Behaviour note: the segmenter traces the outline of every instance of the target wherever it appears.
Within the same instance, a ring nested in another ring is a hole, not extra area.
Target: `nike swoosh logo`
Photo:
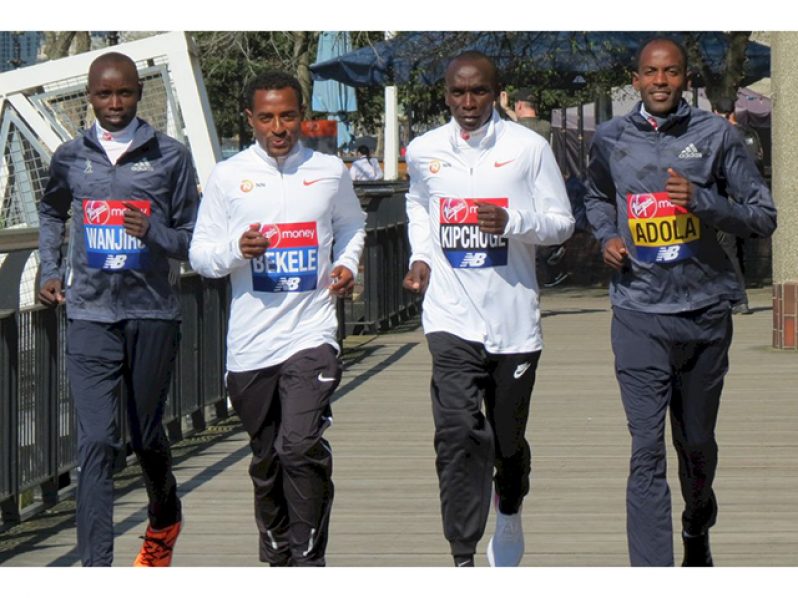
[[[494,167],[499,168],[504,166],[512,162],[514,162],[515,159],[514,159],[503,162],[494,161]]]
[[[322,376],[324,375],[320,373],[318,376],[318,381],[323,382],[333,382],[335,381],[335,377],[328,377]]]
[[[531,363],[527,362],[517,366],[513,376],[516,380],[517,379],[521,378],[526,371],[527,371],[531,364]]]
[[[307,180],[303,180],[303,184],[306,186],[309,186],[314,184],[324,179],[320,178],[319,179]]]

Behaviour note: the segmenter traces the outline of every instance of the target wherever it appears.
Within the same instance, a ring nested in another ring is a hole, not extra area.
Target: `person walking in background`
[[[203,276],[217,278],[230,275],[232,295],[228,337],[226,383],[233,406],[250,438],[252,456],[249,471],[254,486],[256,523],[259,531],[259,559],[274,566],[324,566],[333,493],[331,448],[323,434],[332,422],[331,398],[341,379],[341,365],[338,358],[336,298],[352,292],[364,243],[366,222],[348,172],[341,159],[304,148],[299,141],[303,107],[301,84],[292,76],[278,72],[264,72],[253,80],[245,93],[246,113],[257,143],[214,167],[206,186],[189,255],[194,269]]]
[[[748,151],[754,161],[759,172],[763,173],[763,151],[760,139],[756,131],[752,128],[738,123],[735,114],[735,104],[733,100],[722,98],[716,102],[712,108],[713,112],[728,121],[742,137]],[[733,314],[748,314],[752,313],[749,306],[741,256],[742,252],[742,243],[740,238],[733,234],[718,230],[717,234],[719,243],[725,252],[734,268],[735,274],[743,294],[743,300],[732,307]],[[729,199],[734,201],[733,196]]]
[[[383,179],[383,172],[380,166],[379,161],[371,157],[369,148],[365,145],[362,145],[357,148],[358,158],[352,163],[350,171],[352,180],[357,181],[375,181]]]
[[[435,432],[436,467],[439,480],[443,526],[456,566],[473,566],[477,545],[484,532],[490,507],[492,486],[496,494],[496,528],[486,550],[490,566],[518,566],[525,550],[520,509],[530,486],[531,458],[525,435],[530,402],[542,346],[535,261],[536,246],[562,243],[572,234],[574,223],[563,180],[548,143],[540,135],[514,123],[501,120],[493,106],[499,92],[497,69],[489,58],[479,52],[466,52],[450,60],[445,77],[445,101],[453,116],[450,122],[411,141],[406,157],[410,179],[407,208],[412,255],[403,286],[412,292],[424,295],[422,321],[433,363],[431,393]]]
[[[602,248],[604,262],[616,271],[609,286],[613,311],[611,337],[616,372],[632,442],[626,502],[628,549],[632,566],[670,566],[674,564],[670,491],[666,476],[665,417],[669,411],[684,506],[682,516],[683,566],[713,566],[708,530],[715,524],[718,508],[713,486],[718,457],[715,428],[732,335],[731,305],[743,299],[732,265],[717,242],[716,229],[743,237],[767,237],[776,229],[776,211],[768,189],[738,134],[720,119],[707,112],[692,108],[681,98],[687,83],[687,56],[684,47],[671,39],[658,37],[640,47],[632,80],[642,99],[630,113],[599,125],[591,145],[586,200],[587,217]]]
[[[116,417],[122,384],[125,388],[127,419],[133,449],[139,459],[148,495],[148,525],[135,566],[169,566],[182,523],[181,506],[171,465],[171,452],[161,422],[179,340],[180,304],[169,260],[186,260],[196,213],[197,189],[191,158],[186,148],[136,116],[143,89],[135,64],[127,55],[111,52],[96,58],[89,68],[87,94],[97,122],[77,138],[60,146],[52,157],[49,181],[40,203],[40,215],[41,303],[50,306],[65,302],[67,315],[66,366],[78,423],[77,531],[79,553],[84,566],[111,566],[113,558],[113,467],[122,445]],[[65,257],[61,250],[70,210],[72,215],[69,249]]]

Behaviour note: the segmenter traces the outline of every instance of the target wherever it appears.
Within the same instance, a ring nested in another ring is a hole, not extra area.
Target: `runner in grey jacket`
[[[190,157],[185,147],[135,117],[143,89],[133,60],[120,53],[107,53],[94,60],[89,70],[87,94],[97,119],[95,126],[57,149],[51,161],[50,178],[40,204],[41,301],[48,306],[67,302],[66,366],[78,421],[78,450],[77,525],[79,553],[84,566],[110,566],[113,559],[113,466],[123,445],[117,423],[121,385],[125,387],[127,418],[132,447],[139,459],[149,498],[146,537],[135,566],[169,566],[182,521],[181,506],[172,472],[169,445],[161,422],[178,344],[180,308],[176,287],[169,282],[169,259],[186,260],[197,206],[197,189]],[[71,212],[70,239],[67,256],[62,255],[65,227]]]
[[[586,205],[588,218],[601,244],[605,263],[617,270],[609,288],[613,308],[612,339],[616,373],[632,439],[632,453],[627,492],[627,532],[631,565],[673,565],[673,549],[670,495],[665,473],[665,412],[670,410],[672,434],[679,461],[679,476],[685,507],[682,517],[685,566],[712,566],[708,529],[716,522],[717,504],[712,487],[718,459],[714,431],[732,334],[730,305],[742,298],[731,263],[717,241],[716,229],[744,237],[769,236],[776,227],[776,213],[770,193],[740,139],[721,118],[689,107],[681,98],[686,82],[686,52],[677,42],[659,37],[642,46],[633,82],[643,101],[631,113],[599,126],[591,147]]]
[[[115,165],[109,161],[93,127],[77,138],[60,146],[53,155],[50,167],[50,178],[40,203],[40,252],[42,285],[52,280],[65,280],[68,298],[67,313],[69,318],[108,322],[131,318],[179,319],[180,309],[176,288],[168,282],[169,264],[167,258],[187,261],[197,204],[197,187],[191,159],[186,147],[175,140],[156,131],[145,121],[136,118],[137,123],[131,144]],[[124,231],[124,202],[134,201],[150,210],[149,228],[139,241]],[[68,256],[62,255],[65,226],[70,213],[74,216],[71,223]]]

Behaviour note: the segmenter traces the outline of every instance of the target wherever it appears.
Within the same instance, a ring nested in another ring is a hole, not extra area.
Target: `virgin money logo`
[[[468,216],[469,208],[468,204],[464,199],[456,198],[448,198],[444,200],[442,207],[442,215],[445,223],[451,223],[460,224],[465,222]]]
[[[111,214],[111,210],[107,202],[103,201],[91,201],[85,204],[85,212],[88,223],[94,225],[103,225],[109,222]]]
[[[277,225],[273,224],[268,224],[263,226],[261,230],[261,234],[266,238],[269,244],[269,248],[275,248],[279,246],[282,238],[280,229]]]
[[[630,203],[630,211],[635,218],[649,219],[655,217],[657,213],[658,203],[656,197],[652,194],[641,194],[632,196]]]

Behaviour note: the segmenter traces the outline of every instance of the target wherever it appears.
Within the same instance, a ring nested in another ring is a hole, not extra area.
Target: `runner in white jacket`
[[[227,384],[231,401],[251,439],[253,456],[250,471],[255,490],[255,515],[260,534],[260,559],[275,566],[324,565],[329,518],[333,495],[331,450],[322,434],[331,421],[330,398],[340,380],[341,370],[337,355],[335,297],[352,289],[364,243],[364,216],[354,191],[348,171],[340,159],[306,149],[298,142],[302,111],[301,88],[295,78],[281,73],[266,73],[253,81],[247,94],[251,106],[246,112],[258,143],[216,166],[207,182],[190,251],[191,265],[202,275],[215,278],[230,275],[233,294],[227,343]]]
[[[454,118],[448,123],[411,142],[406,156],[411,182],[407,203],[412,254],[404,286],[413,292],[426,293],[423,305],[423,323],[433,360],[432,400],[436,429],[435,441],[445,533],[458,566],[473,564],[473,554],[485,528],[490,502],[491,477],[496,466],[497,529],[487,549],[491,566],[518,565],[524,552],[519,508],[529,488],[530,452],[524,436],[535,372],[542,347],[534,246],[561,244],[572,234],[574,223],[564,183],[547,141],[523,126],[500,120],[492,106],[498,92],[495,65],[482,54],[469,52],[452,59],[446,75],[446,101]]]

